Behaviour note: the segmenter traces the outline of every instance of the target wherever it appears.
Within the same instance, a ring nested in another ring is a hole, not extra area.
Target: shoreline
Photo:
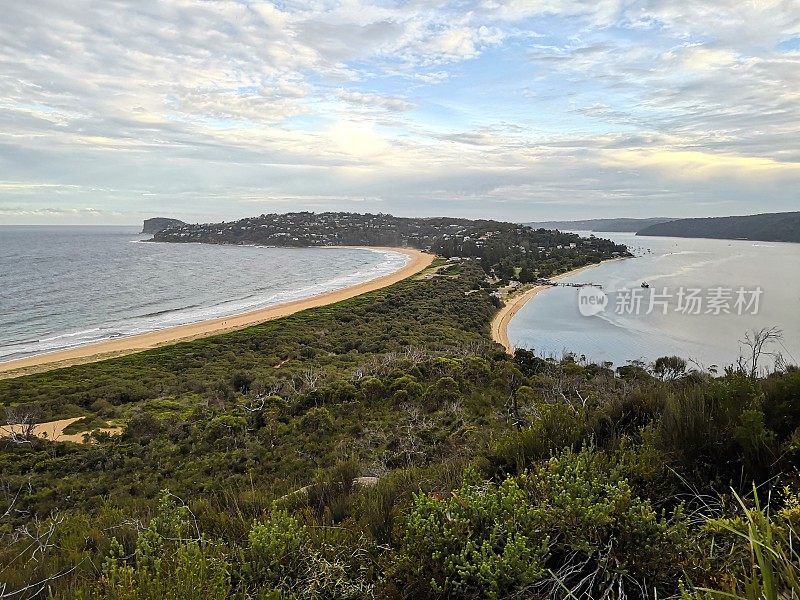
[[[504,299],[505,304],[491,320],[491,336],[494,341],[502,345],[508,354],[514,354],[515,349],[508,336],[508,327],[512,319],[523,306],[542,291],[553,287],[546,285],[534,285],[533,287],[521,290],[517,293]],[[580,267],[555,276],[550,278],[551,281],[556,281],[597,267],[608,262],[626,259],[630,257],[619,257]]]
[[[220,317],[134,335],[117,338],[0,363],[0,378],[11,378],[81,364],[89,363],[143,351],[170,344],[192,340],[241,329],[264,322],[281,318],[309,309],[329,305],[389,286],[421,272],[433,262],[435,256],[412,248],[353,246],[339,246],[330,248],[354,248],[401,253],[409,257],[410,261],[397,271],[351,286],[296,300],[224,317]]]

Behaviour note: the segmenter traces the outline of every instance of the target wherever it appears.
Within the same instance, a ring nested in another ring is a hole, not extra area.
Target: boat
[[[648,282],[644,281],[641,283],[641,287],[644,288],[649,288],[650,286],[650,284]]]

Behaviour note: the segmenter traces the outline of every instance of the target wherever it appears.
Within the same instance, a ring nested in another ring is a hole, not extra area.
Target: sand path
[[[53,441],[67,441],[79,443],[85,443],[84,435],[89,432],[82,432],[74,434],[66,434],[62,432],[67,426],[84,417],[70,418],[40,423],[33,425],[31,429],[30,434],[36,437]],[[22,434],[25,430],[25,426],[16,424],[0,425],[0,438],[10,438]],[[115,427],[101,428],[98,430],[114,435],[121,433],[121,428]]]

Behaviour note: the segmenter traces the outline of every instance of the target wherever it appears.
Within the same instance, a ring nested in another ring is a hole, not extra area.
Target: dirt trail
[[[36,437],[53,441],[67,441],[79,443],[85,443],[84,434],[89,432],[81,432],[74,434],[64,434],[64,429],[71,424],[83,418],[83,417],[70,418],[35,424],[31,433]],[[23,433],[25,426],[4,424],[0,426],[0,438],[9,438],[15,435],[19,435]],[[121,433],[122,429],[118,427],[111,427],[107,428],[100,428],[99,430],[113,435],[117,435]]]

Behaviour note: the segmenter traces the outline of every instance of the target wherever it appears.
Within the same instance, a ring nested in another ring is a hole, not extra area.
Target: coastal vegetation
[[[513,279],[521,274],[528,279],[538,276],[546,277],[607,259],[628,254],[625,246],[597,237],[582,238],[575,234],[534,228],[507,222],[445,218],[402,218],[384,214],[326,213],[301,212],[282,214],[269,214],[227,223],[176,226],[157,233],[152,240],[162,242],[196,242],[226,244],[257,244],[298,247],[344,245],[371,246],[405,246],[433,252],[447,258],[476,259],[486,273],[504,279]]]
[[[768,213],[752,215],[706,218],[682,219],[652,225],[638,231],[636,235],[726,239],[740,239],[758,241],[791,242],[800,243],[800,212],[786,212],[782,213]]]
[[[0,597],[109,599],[216,598],[791,598],[799,595],[797,536],[800,531],[800,370],[789,365],[768,373],[759,366],[760,340],[776,331],[751,336],[753,352],[719,373],[696,371],[680,357],[665,357],[652,364],[591,364],[576,354],[550,360],[525,349],[509,355],[489,338],[489,322],[497,307],[497,270],[513,276],[524,268],[515,249],[495,256],[492,244],[474,247],[436,241],[443,256],[423,275],[365,295],[238,331],[100,362],[0,381],[0,408],[15,419],[82,417],[81,427],[95,427],[92,444],[56,443],[27,435],[0,441]],[[555,264],[532,263],[535,272],[595,262],[600,241],[562,247],[568,238],[553,237]],[[99,430],[110,423],[123,426],[115,437]]]

